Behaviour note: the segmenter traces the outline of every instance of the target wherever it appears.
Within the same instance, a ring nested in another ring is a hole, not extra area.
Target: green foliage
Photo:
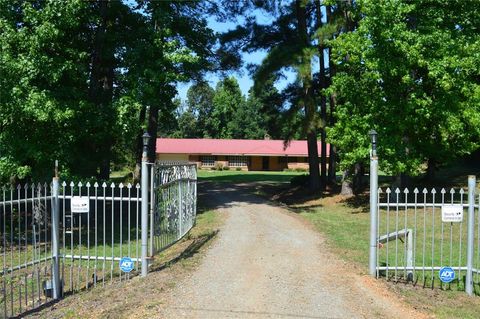
[[[233,125],[229,125],[233,118],[235,113],[245,105],[245,101],[239,86],[235,78],[231,77],[224,79],[217,84],[213,101],[213,109],[211,121],[214,133],[217,138],[232,138],[234,129]]]
[[[338,104],[336,114],[337,125],[329,131],[330,141],[338,145],[342,168],[350,167],[356,162],[367,161],[369,150],[368,130],[375,128],[379,134],[379,155],[382,160],[382,169],[395,174],[402,172],[414,175],[422,172],[422,166],[427,160],[439,163],[444,163],[469,153],[480,146],[480,113],[479,94],[480,56],[476,53],[480,47],[480,38],[477,27],[480,21],[480,5],[476,2],[470,2],[458,1],[435,2],[427,1],[404,1],[394,0],[381,2],[366,0],[359,3],[363,18],[354,32],[342,34],[332,42],[334,60],[338,69],[333,81],[332,91],[337,93]]]
[[[243,102],[233,114],[232,120],[228,124],[228,128],[232,138],[241,139],[263,139],[266,134],[264,115],[261,112],[262,105],[260,100],[251,93],[246,101]]]
[[[65,3],[50,1],[40,3],[33,1],[1,1],[0,28],[1,61],[0,108],[1,127],[0,132],[0,157],[2,165],[0,172],[0,181],[4,182],[12,176],[24,178],[30,175],[40,176],[53,169],[53,160],[59,158],[67,162],[73,162],[67,148],[78,136],[78,127],[83,113],[91,107],[88,103],[79,103],[78,98],[82,96],[81,90],[86,91],[86,82],[84,77],[88,63],[88,53],[83,46],[84,38],[76,32],[82,23],[87,23],[88,7],[86,3],[81,1],[70,1]]]
[[[172,136],[182,138],[190,138],[213,137],[215,134],[212,124],[212,113],[214,108],[213,99],[215,92],[207,82],[202,81],[194,84],[188,89],[186,105],[179,105],[178,109],[187,108],[177,116],[178,120],[178,128]]]
[[[0,0],[0,150],[0,182],[6,182],[10,177],[43,179],[52,175],[54,160],[59,159],[64,175],[84,177],[100,176],[107,178],[111,161],[117,165],[132,165],[138,152],[138,137],[146,126],[154,131],[172,129],[159,124],[170,123],[175,108],[176,82],[193,79],[216,63],[211,50],[215,40],[214,32],[207,27],[206,14],[215,14],[213,6],[196,2],[96,1],[53,1],[22,1]]]
[[[264,128],[265,125],[264,116],[261,112],[262,106],[260,100],[251,93],[246,101],[243,96],[236,78],[231,77],[221,80],[214,91],[206,82],[200,82],[193,85],[188,89],[185,110],[178,117],[178,130],[172,135],[175,137],[190,138],[224,138],[247,139],[260,139],[264,138],[266,132]]]

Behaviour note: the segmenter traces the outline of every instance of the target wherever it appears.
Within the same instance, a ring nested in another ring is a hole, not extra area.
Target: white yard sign
[[[89,199],[90,198],[86,197],[73,196],[71,199],[71,212],[76,213],[88,213],[89,211]]]
[[[463,220],[463,206],[458,204],[445,204],[443,205],[442,206],[442,222],[462,222]]]

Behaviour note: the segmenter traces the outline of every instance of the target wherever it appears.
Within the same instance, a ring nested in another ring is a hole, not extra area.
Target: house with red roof
[[[237,169],[253,171],[280,171],[286,169],[308,169],[308,158],[307,141],[303,140],[293,140],[286,144],[283,140],[271,140],[267,139],[263,140],[227,139],[187,139],[165,138],[157,138],[156,145],[157,161],[169,162],[176,161],[186,161],[196,163],[199,168],[204,169],[208,169],[226,167]],[[319,157],[321,150],[321,145],[318,141]]]

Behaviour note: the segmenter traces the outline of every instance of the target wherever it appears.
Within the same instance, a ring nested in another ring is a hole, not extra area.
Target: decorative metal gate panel
[[[194,226],[196,214],[197,182],[196,164],[177,165],[157,163],[152,169],[153,184],[152,191],[152,202],[153,206],[152,210],[153,222],[151,223],[150,250],[150,255],[153,255],[174,243],[183,237]]]
[[[51,246],[51,233],[50,212],[51,206],[50,188],[47,184],[27,185],[2,189],[0,201],[0,225],[2,252],[2,267],[0,281],[0,287],[2,291],[0,303],[0,313],[5,317],[14,316],[44,304],[52,300],[52,295],[43,291],[49,288],[45,285],[52,279]]]

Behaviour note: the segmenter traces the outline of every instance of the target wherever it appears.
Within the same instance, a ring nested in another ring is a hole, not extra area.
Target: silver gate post
[[[474,241],[474,223],[475,197],[476,177],[471,174],[468,178],[468,217],[467,250],[467,270],[466,275],[465,290],[468,295],[473,295],[473,269]]]
[[[183,226],[182,222],[183,216],[183,207],[182,188],[182,181],[181,177],[178,181],[178,195],[179,213],[179,232],[178,239],[182,237],[183,233]]]
[[[153,242],[154,236],[154,206],[153,206],[155,201],[154,196],[154,177],[153,179],[154,173],[154,167],[152,164],[150,171],[150,223],[150,252],[149,250],[150,256],[154,256],[154,240]]]
[[[52,277],[53,295],[53,299],[60,299],[62,295],[62,289],[60,281],[59,262],[59,188],[58,165],[58,161],[55,161],[55,177],[53,178],[52,185],[52,226],[51,238],[52,242]]]
[[[377,133],[373,129],[369,133],[370,137],[371,135],[372,147],[370,161],[370,234],[369,257],[369,274],[374,277],[376,277],[377,251],[377,217],[378,189],[378,160],[376,152]]]
[[[141,208],[141,276],[143,277],[147,276],[148,272],[147,249],[148,251],[148,167],[147,169],[148,143],[151,136],[146,132],[142,135],[143,143],[142,161],[141,168],[141,195],[142,199]]]

